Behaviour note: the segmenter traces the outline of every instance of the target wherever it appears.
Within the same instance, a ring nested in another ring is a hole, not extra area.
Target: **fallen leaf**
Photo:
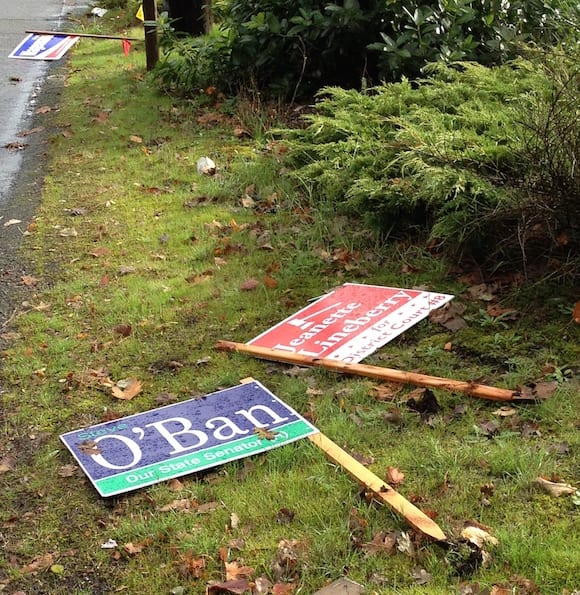
[[[280,524],[286,524],[291,523],[294,519],[295,515],[294,511],[287,508],[282,508],[276,513],[275,518],[276,522]]]
[[[11,471],[14,469],[15,461],[14,457],[10,456],[7,456],[1,460],[0,461],[0,473],[6,473]]]
[[[254,568],[247,566],[241,566],[235,561],[231,562],[224,562],[226,578],[227,581],[234,580],[241,578],[249,578],[255,572]]]
[[[263,282],[265,286],[271,289],[273,289],[277,287],[278,283],[274,278],[267,275],[263,277]]]
[[[17,224],[22,223],[22,221],[18,219],[10,219],[3,224],[4,227],[8,227]]]
[[[389,401],[394,399],[400,391],[401,388],[400,385],[390,384],[378,384],[380,385],[375,385],[370,388],[370,395],[374,397],[377,401]]]
[[[30,563],[25,566],[21,568],[21,572],[25,574],[35,573],[39,571],[44,570],[48,568],[53,565],[54,561],[54,554],[50,553],[46,553],[35,557]]]
[[[21,278],[23,285],[30,287],[35,285],[37,284],[39,280],[33,276],[27,275],[23,275]]]
[[[190,551],[186,551],[179,559],[177,563],[180,574],[187,578],[193,577],[194,578],[201,578],[204,574],[206,566],[206,562],[204,557],[197,557]]]
[[[58,475],[61,477],[72,477],[76,472],[78,468],[76,465],[71,464],[67,464],[60,467],[58,471]]]
[[[129,138],[130,141],[137,144],[142,144],[143,140],[142,137],[135,135],[130,135]]]
[[[112,395],[116,398],[124,400],[130,400],[142,392],[143,385],[140,381],[135,378],[131,378],[126,381],[119,381],[116,386],[112,386]]]
[[[111,252],[109,248],[103,247],[96,247],[88,254],[96,258],[100,258],[101,257],[110,255]]]
[[[89,455],[89,456],[101,454],[100,448],[99,448],[97,443],[91,440],[86,440],[78,444],[79,450],[85,454]]]
[[[457,301],[453,301],[440,308],[434,310],[429,313],[429,320],[442,326],[452,332],[455,332],[467,326],[465,320],[461,317],[464,313],[466,309],[465,305]]]
[[[395,487],[399,486],[403,483],[405,475],[401,472],[397,467],[387,467],[386,480],[388,483]]]
[[[170,503],[158,509],[162,512],[167,512],[171,511],[176,512],[193,512],[197,511],[199,507],[199,503],[194,499],[183,498],[185,499],[177,499]]]
[[[578,301],[577,301],[574,307],[572,318],[574,322],[580,324],[580,300]]]
[[[265,429],[265,428],[256,427],[253,429],[253,433],[257,435],[260,439],[271,440],[275,440],[278,433],[278,432],[273,431]]]
[[[428,573],[425,569],[421,568],[414,568],[411,574],[413,578],[416,585],[423,585],[429,583],[432,579],[432,575]]]
[[[541,477],[537,477],[536,482],[549,494],[554,497],[559,497],[563,495],[569,495],[575,493],[576,489],[567,483],[559,482],[553,482],[545,479]]]
[[[114,332],[123,336],[123,337],[127,337],[131,335],[132,329],[131,325],[129,324],[119,324],[114,327]]]
[[[493,412],[493,416],[494,415],[501,417],[506,417],[516,415],[517,411],[514,407],[503,406],[498,409],[494,411]]]
[[[169,490],[175,492],[181,491],[184,487],[184,484],[178,479],[177,478],[172,478],[168,483]]]
[[[64,237],[76,237],[78,236],[78,232],[73,228],[62,228],[58,233],[59,236]]]
[[[243,291],[251,291],[256,289],[259,285],[259,281],[253,278],[252,278],[245,281],[240,285],[240,289]]]
[[[196,511],[200,514],[206,514],[210,513],[214,511],[220,507],[219,503],[214,501],[210,501],[200,505]]]
[[[251,585],[247,579],[237,579],[237,580],[222,582],[212,582],[208,584],[206,591],[206,595],[240,595],[244,593],[251,593],[252,591]]]
[[[135,555],[141,553],[145,548],[153,543],[153,538],[146,538],[140,542],[134,543],[130,542],[123,545],[124,551],[130,555]]]
[[[467,521],[465,524],[461,532],[461,537],[465,539],[479,548],[482,549],[484,545],[488,543],[494,545],[498,545],[499,541],[489,533],[491,529],[474,521]]]
[[[376,534],[370,542],[363,544],[362,549],[369,554],[381,553],[382,552],[389,554],[394,553],[396,547],[397,537],[394,532],[387,532],[381,531]]]
[[[295,592],[296,587],[295,583],[275,583],[272,588],[272,595],[290,595]]]

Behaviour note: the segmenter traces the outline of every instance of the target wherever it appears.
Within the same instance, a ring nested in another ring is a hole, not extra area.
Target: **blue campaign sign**
[[[61,58],[78,40],[79,36],[36,34],[29,34],[9,55],[10,58],[14,58],[44,60],[56,60]]]
[[[111,496],[212,467],[287,444],[317,432],[316,428],[257,381],[253,381],[204,396],[67,433],[60,436],[101,496]]]

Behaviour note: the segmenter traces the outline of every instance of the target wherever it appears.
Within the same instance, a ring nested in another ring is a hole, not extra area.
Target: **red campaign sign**
[[[430,312],[449,302],[455,296],[416,290],[347,283],[319,299],[252,340],[247,344],[308,356],[338,360],[347,363],[357,363],[385,344],[390,341],[421,320],[428,316]]]

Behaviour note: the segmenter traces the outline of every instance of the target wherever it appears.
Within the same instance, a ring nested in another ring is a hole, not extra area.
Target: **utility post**
[[[142,7],[143,5],[144,28],[146,59],[146,67],[147,71],[152,70],[156,64],[159,58],[159,54],[157,34],[157,13],[156,0],[143,0]]]

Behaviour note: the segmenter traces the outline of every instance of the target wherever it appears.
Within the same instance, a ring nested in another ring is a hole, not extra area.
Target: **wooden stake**
[[[368,489],[372,491],[376,498],[381,500],[405,518],[409,524],[424,534],[436,540],[442,541],[447,539],[445,534],[435,522],[396,491],[389,485],[365,467],[321,432],[308,436],[308,439],[325,453],[327,457],[347,471],[352,477]],[[239,380],[241,384],[253,382],[253,378],[249,377]]]
[[[439,377],[363,364],[351,364],[329,359],[310,357],[290,352],[228,341],[219,341],[216,345],[216,349],[246,353],[264,359],[299,365],[319,367],[337,372],[406,384],[412,384],[416,386],[438,388],[454,392],[459,392],[480,398],[498,401],[531,400],[519,392],[475,383]]]
[[[74,32],[48,31],[31,30],[27,30],[24,32],[28,34],[45,35],[51,35],[76,37],[118,40],[141,41],[141,39],[132,37],[95,34],[80,33]]]
[[[347,471],[351,476],[368,489],[372,491],[374,495],[404,517],[410,525],[422,533],[438,541],[442,541],[447,539],[445,534],[435,522],[390,486],[365,467],[322,433],[318,433],[308,436],[309,440],[323,451],[329,458]]]

